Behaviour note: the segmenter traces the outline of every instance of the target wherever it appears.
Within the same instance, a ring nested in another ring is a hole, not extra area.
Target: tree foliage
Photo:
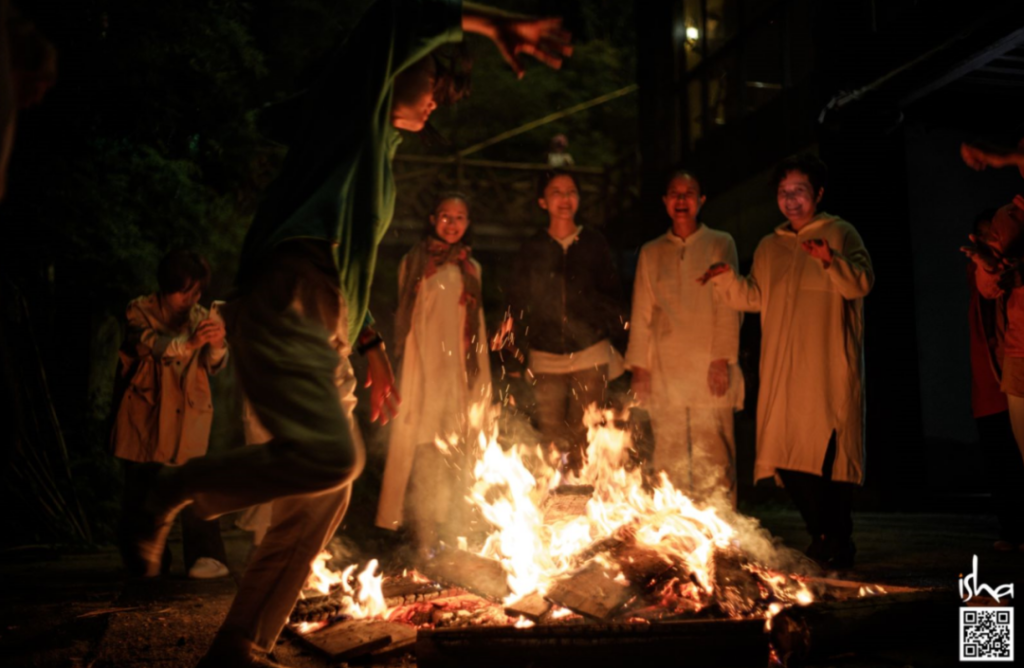
[[[193,247],[206,255],[215,269],[214,296],[221,297],[229,286],[247,225],[287,148],[290,103],[313,81],[325,59],[355,23],[371,0],[162,0],[23,0],[17,3],[55,44],[60,55],[58,83],[41,106],[21,116],[7,199],[0,210],[7,241],[0,249],[0,267],[22,286],[29,299],[48,376],[76,469],[95,484],[110,479],[109,472],[97,475],[90,461],[106,461],[106,422],[110,404],[91,399],[97,375],[112,375],[109,347],[96,340],[111,335],[111,315],[120,316],[128,299],[155,289],[155,269],[162,254],[175,247]],[[460,148],[531,120],[612,91],[635,81],[631,4],[612,0],[500,1],[499,6],[516,11],[564,15],[575,34],[576,53],[559,73],[534,65],[524,81],[516,81],[491,45],[475,38],[475,92],[466,102],[438,114],[437,126]],[[605,164],[636,148],[635,99],[626,98],[571,117],[490,148],[478,157],[541,162],[552,134],[566,133],[578,164]],[[102,495],[112,489],[104,482],[94,489],[89,503],[112,506]],[[402,150],[425,150],[410,140]]]

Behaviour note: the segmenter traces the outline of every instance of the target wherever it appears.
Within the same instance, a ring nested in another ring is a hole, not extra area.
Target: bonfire
[[[592,621],[637,623],[690,618],[763,619],[769,627],[771,618],[786,606],[810,604],[823,591],[819,581],[796,574],[807,566],[794,552],[778,547],[756,521],[733,512],[728,506],[696,502],[674,487],[663,473],[647,481],[636,459],[631,433],[613,412],[593,409],[587,412],[588,444],[586,459],[580,472],[565,474],[545,449],[535,445],[501,446],[495,429],[481,429],[469,501],[491,527],[485,541],[475,550],[462,549],[468,541],[443,549],[419,571],[387,577],[378,572],[375,559],[361,570],[354,564],[337,573],[326,567],[326,551],[314,564],[308,588],[317,592],[299,603],[293,616],[296,630],[305,634],[339,618],[395,620],[421,628],[467,625],[577,624]],[[438,448],[451,448],[452,439],[438,442]]]

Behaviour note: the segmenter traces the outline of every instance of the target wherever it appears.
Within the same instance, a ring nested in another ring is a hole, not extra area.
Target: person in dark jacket
[[[625,334],[625,320],[621,286],[606,239],[595,229],[577,224],[575,219],[579,204],[579,191],[574,177],[566,171],[552,170],[542,175],[538,189],[539,205],[548,215],[549,225],[524,243],[518,254],[509,295],[516,344],[527,353],[528,376],[533,377],[536,406],[534,418],[544,440],[568,455],[568,467],[578,471],[586,444],[586,429],[583,423],[584,410],[592,404],[602,405],[608,380],[622,373],[622,359],[612,343],[620,347]]]

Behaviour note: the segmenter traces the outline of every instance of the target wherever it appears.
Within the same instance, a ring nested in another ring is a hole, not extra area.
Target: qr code
[[[960,661],[1005,661],[1010,662],[1014,660],[1013,619],[1013,608],[995,607],[960,607]]]

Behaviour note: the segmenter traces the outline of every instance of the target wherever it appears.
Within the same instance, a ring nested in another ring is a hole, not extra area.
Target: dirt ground
[[[230,603],[240,569],[249,548],[248,534],[232,529],[224,533],[233,577],[203,581],[187,580],[180,570],[180,541],[171,542],[178,563],[170,577],[148,581],[127,579],[120,569],[119,558],[113,548],[82,554],[37,547],[5,552],[0,563],[0,590],[4,599],[0,612],[0,667],[192,668],[203,654]],[[860,581],[956,589],[959,576],[970,571],[972,554],[979,555],[980,580],[993,586],[1014,582],[1019,591],[1024,580],[1024,552],[998,553],[991,548],[996,525],[990,517],[969,515],[897,514],[867,513],[856,515],[857,568],[839,576]],[[830,660],[826,665],[844,668],[953,666],[958,659],[937,647],[931,650],[899,650],[877,655],[849,654]],[[788,544],[801,549],[806,542],[798,515],[789,509],[766,509],[756,512],[763,525]],[[325,668],[331,664],[286,635],[275,651],[276,659],[295,668]],[[413,655],[393,658],[387,666],[416,666]],[[940,633],[956,633],[956,619]]]

